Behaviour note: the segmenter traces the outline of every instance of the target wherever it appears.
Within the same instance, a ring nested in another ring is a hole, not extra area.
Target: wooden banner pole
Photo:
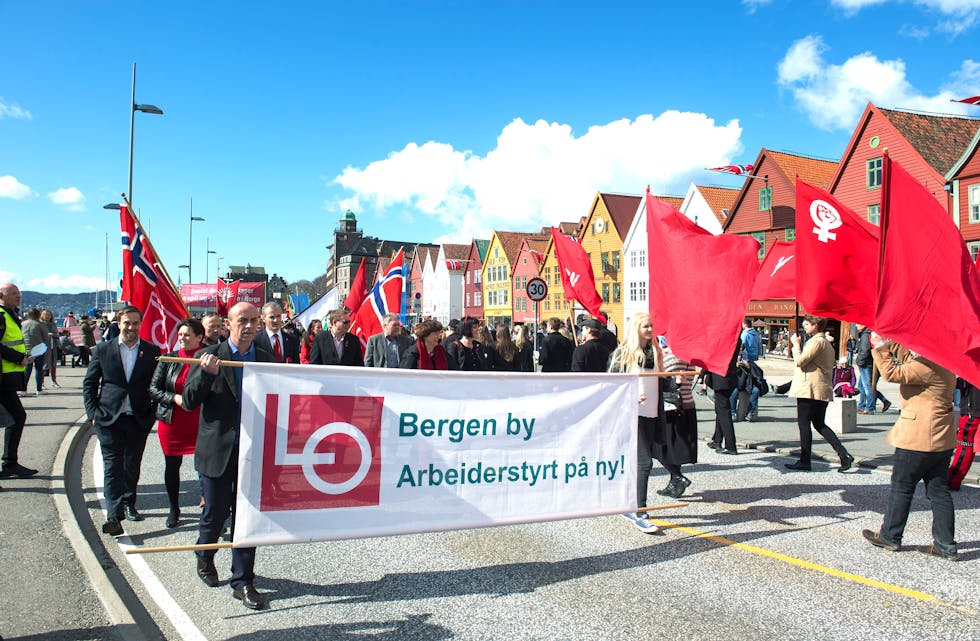
[[[652,506],[637,509],[636,512],[648,512],[658,510],[678,508],[688,507],[689,503],[674,503],[676,504],[671,504]]]
[[[214,550],[234,547],[232,542],[223,542],[221,543],[189,545],[169,546],[147,547],[133,547],[125,549],[125,554],[143,554],[169,552],[207,550]]]

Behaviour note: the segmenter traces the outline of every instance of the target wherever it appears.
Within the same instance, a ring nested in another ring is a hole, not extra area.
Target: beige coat
[[[792,352],[795,365],[792,384],[788,396],[796,398],[807,398],[829,402],[833,400],[832,378],[835,361],[834,349],[822,333],[817,333],[808,339],[801,351],[798,347],[793,347]]]
[[[899,418],[888,437],[888,442],[897,448],[923,452],[935,452],[951,450],[956,446],[956,426],[952,403],[956,377],[952,372],[920,356],[914,357],[906,348],[890,342],[872,350],[873,359],[883,378],[887,381],[900,384],[901,409]]]

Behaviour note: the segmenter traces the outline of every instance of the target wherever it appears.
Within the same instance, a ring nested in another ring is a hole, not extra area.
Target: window
[[[644,249],[642,250],[638,250],[638,259],[639,267],[646,267],[646,250]]]
[[[561,310],[561,298],[559,294],[554,294],[553,298],[554,302],[554,307],[555,311],[557,311]]]
[[[617,303],[621,302],[621,286],[618,282],[613,284],[613,301],[611,302]]]
[[[639,253],[635,250],[631,250],[633,251],[630,251],[630,267],[633,268],[637,266],[637,253]]]
[[[474,293],[474,306],[479,307],[483,306],[482,297],[482,293],[479,291],[475,292]]]
[[[867,211],[867,217],[869,222],[875,225],[880,225],[880,204],[875,204],[868,206]]]
[[[968,196],[969,194],[969,223],[980,223],[980,185],[974,185],[969,187]]]
[[[560,271],[557,267],[555,269],[553,285],[559,285],[561,282],[561,275]]]
[[[494,259],[499,258],[499,247],[495,247],[493,257],[496,258]]]
[[[500,292],[502,296],[501,295],[502,300],[501,305],[507,305],[509,300],[509,290],[505,289]]]
[[[465,306],[467,307],[471,307],[470,303],[471,297],[469,293],[465,293]]]
[[[480,284],[482,276],[481,271],[474,271],[474,284]]]
[[[602,292],[601,297],[603,302],[608,303],[610,298],[609,293],[610,295],[609,288],[609,283],[602,283]]]
[[[866,181],[868,189],[880,188],[882,183],[882,160],[881,156],[876,158],[870,159],[866,162]]]
[[[638,284],[639,293],[638,297],[640,302],[645,302],[647,299],[647,285],[646,281],[640,281]]]
[[[759,207],[760,211],[766,211],[772,209],[772,187],[768,185],[760,189],[759,196]]]
[[[788,242],[794,241],[796,237],[796,232],[795,228],[786,228],[784,231],[784,240]]]
[[[614,270],[618,271],[620,268],[620,252],[616,251],[611,252],[612,264]]]
[[[764,259],[766,252],[766,243],[765,232],[755,232],[750,235],[760,243],[760,248],[758,252],[758,259]]]
[[[550,300],[546,299],[543,301],[544,311],[550,311]]]
[[[637,302],[637,282],[631,281],[629,284],[629,302]]]
[[[980,241],[973,241],[966,244],[970,253],[972,258],[975,263],[980,252]]]

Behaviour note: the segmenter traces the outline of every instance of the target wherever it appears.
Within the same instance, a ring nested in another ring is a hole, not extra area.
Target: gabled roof
[[[713,186],[708,186],[694,185],[697,189],[709,206],[719,223],[723,224],[726,218],[731,214],[732,208],[740,190],[738,189]]]
[[[624,241],[627,232],[642,200],[642,196],[620,194],[600,193],[597,196],[605,202],[606,207],[618,233],[621,241]],[[682,202],[678,201],[676,206],[679,207]]]
[[[980,128],[980,119],[975,119],[949,115],[926,114],[888,109],[876,108],[916,150],[929,165],[938,173],[943,176],[956,164]]]
[[[529,234],[521,232],[517,232],[495,231],[502,249],[510,265],[513,266],[518,257],[523,241],[528,238],[528,241],[541,239],[546,242],[549,237],[538,234]]]
[[[658,200],[667,204],[674,208],[674,209],[679,210],[683,203],[684,199],[683,197],[669,196],[665,196],[655,195],[654,197]]]
[[[444,255],[447,260],[467,260],[471,246],[470,244],[448,244],[443,244]]]
[[[578,233],[581,222],[560,222],[557,227],[561,233],[570,236],[576,236]]]

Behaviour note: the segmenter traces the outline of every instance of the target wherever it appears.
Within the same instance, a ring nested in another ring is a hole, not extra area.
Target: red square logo
[[[378,505],[380,501],[380,436],[383,398],[363,396],[290,395],[286,426],[278,426],[280,394],[268,394],[266,402],[260,511],[300,510]]]

